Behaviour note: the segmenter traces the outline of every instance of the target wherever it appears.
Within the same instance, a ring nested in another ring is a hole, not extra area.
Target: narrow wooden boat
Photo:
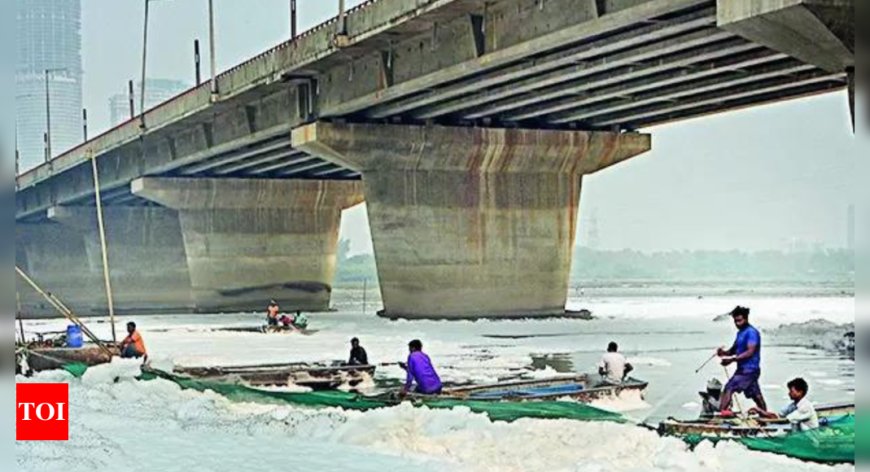
[[[335,364],[331,365],[300,363],[287,363],[283,364],[271,364],[228,366],[192,367],[177,366],[173,369],[174,373],[205,380],[238,383],[253,387],[283,386],[294,385],[312,388],[316,390],[335,389],[344,385],[353,387],[373,377],[376,367],[372,365],[347,365]]]
[[[262,326],[240,327],[215,328],[214,331],[244,332],[270,334],[291,334],[312,335],[320,330],[303,329],[292,327],[276,326],[260,325]]]
[[[61,369],[70,364],[83,364],[87,366],[92,366],[111,362],[112,357],[120,355],[118,348],[108,344],[109,352],[96,345],[86,345],[80,348],[58,347],[24,347],[16,350],[16,372],[28,375],[34,372]]]
[[[710,439],[734,439],[750,437],[773,437],[787,435],[792,429],[788,421],[784,419],[767,419],[754,417],[742,418],[716,416],[716,417],[691,420],[679,420],[671,418],[661,422],[658,427],[659,434],[666,436],[691,437],[695,440]],[[831,422],[855,413],[855,403],[838,403],[816,406],[821,428]]]
[[[506,382],[487,385],[449,388],[443,390],[441,394],[435,395],[425,395],[415,394],[411,397],[431,398],[433,397],[449,399],[486,401],[542,401],[569,398],[579,402],[588,403],[603,398],[610,398],[617,397],[626,392],[634,392],[642,398],[648,383],[634,378],[627,378],[624,382],[616,383],[602,380],[599,375],[579,375],[535,380]]]

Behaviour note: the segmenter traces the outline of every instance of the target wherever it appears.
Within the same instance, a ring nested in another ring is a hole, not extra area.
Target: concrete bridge
[[[653,125],[777,101],[845,89],[854,97],[854,8],[851,0],[374,0],[219,75],[214,86],[207,82],[17,178],[16,217],[18,263],[81,313],[104,313],[90,158],[99,168],[116,305],[124,312],[261,310],[266,299],[277,298],[286,309],[323,310],[329,306],[341,210],[366,200],[386,315],[428,317],[552,315],[564,312],[582,177],[650,150],[651,136],[636,131]],[[39,302],[22,289],[25,312],[40,312]]]

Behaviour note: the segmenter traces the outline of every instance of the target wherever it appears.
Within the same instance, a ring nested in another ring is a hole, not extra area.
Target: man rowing
[[[416,339],[409,342],[409,355],[407,359],[407,364],[400,364],[407,372],[406,381],[400,394],[403,398],[411,389],[412,385],[416,384],[415,393],[425,394],[429,395],[441,393],[442,385],[440,378],[436,372],[429,356],[422,351],[422,342]]]
[[[634,368],[627,360],[625,356],[618,352],[618,346],[616,342],[609,342],[607,352],[603,355],[601,360],[598,365],[599,373],[606,381],[619,384],[623,382],[625,378]]]
[[[716,351],[724,367],[733,363],[737,363],[737,370],[725,386],[720,403],[720,410],[723,415],[730,415],[732,401],[734,393],[742,393],[753,400],[759,410],[767,411],[767,406],[759,384],[760,375],[761,343],[761,336],[758,330],[749,323],[749,308],[737,306],[730,313],[738,331],[734,344],[727,350],[721,347]]]

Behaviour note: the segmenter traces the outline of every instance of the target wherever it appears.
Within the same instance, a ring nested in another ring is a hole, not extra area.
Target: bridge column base
[[[177,212],[163,208],[107,206],[103,209],[114,303],[117,313],[152,313],[183,312],[192,309],[189,275]],[[79,207],[61,206],[48,209],[48,219],[84,236],[86,254],[91,270],[102,282],[102,258],[95,207]]]
[[[330,181],[165,178],[142,178],[131,183],[134,194],[178,211],[196,309],[202,312],[263,311],[270,298],[278,301],[283,310],[323,311],[328,309],[334,275],[341,210],[363,201],[360,182]]]
[[[315,123],[293,131],[294,147],[362,172],[384,308],[384,317],[427,318],[522,317],[564,315],[582,176],[649,150],[649,135],[606,133]]]
[[[54,295],[79,315],[107,314],[105,294],[99,272],[95,271],[88,257],[84,239],[81,235],[53,222],[42,222],[38,223],[16,223],[16,264],[44,290]],[[23,317],[61,316],[41,295],[16,276],[16,288],[21,312]]]

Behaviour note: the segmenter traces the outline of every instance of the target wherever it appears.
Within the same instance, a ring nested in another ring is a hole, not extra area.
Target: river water
[[[231,403],[214,394],[183,391],[167,381],[136,382],[137,362],[120,361],[90,369],[83,379],[71,379],[63,372],[46,372],[26,381],[68,381],[71,385],[71,441],[17,443],[17,459],[21,470],[91,471],[112,468],[131,470],[380,470],[412,466],[415,470],[524,471],[744,471],[750,468],[787,467],[791,470],[832,470],[822,466],[746,450],[736,444],[703,445],[689,452],[679,440],[660,438],[653,432],[631,425],[581,423],[563,420],[525,420],[497,424],[467,410],[435,411],[406,405],[367,413],[307,409],[288,406]],[[770,404],[777,406],[786,402],[785,381],[800,374],[808,379],[814,402],[854,401],[854,361],[834,353],[781,344],[768,332],[780,324],[821,318],[841,323],[854,322],[854,297],[829,288],[751,290],[722,287],[613,286],[572,292],[569,309],[588,308],[598,317],[594,320],[448,321],[389,321],[370,315],[380,306],[374,289],[366,295],[367,314],[362,313],[362,291],[338,289],[334,295],[335,312],[310,315],[311,328],[319,331],[309,336],[212,331],[216,327],[260,325],[261,313],[222,315],[164,315],[136,318],[155,366],[327,361],[346,358],[349,338],[359,337],[373,363],[403,360],[409,339],[420,338],[445,381],[482,383],[519,375],[538,377],[569,371],[592,372],[607,343],[615,340],[636,367],[635,376],[651,382],[643,402],[614,402],[602,406],[623,410],[630,419],[653,423],[668,416],[691,417],[698,415],[698,393],[710,377],[725,378],[722,367],[713,362],[696,375],[695,370],[719,345],[731,345],[735,331],[732,323],[711,321],[737,304],[752,307],[751,321],[764,333],[762,386]],[[25,323],[28,333],[63,328],[62,320],[38,320]],[[404,373],[397,367],[381,367],[377,373],[378,383],[395,383]],[[109,324],[94,318],[88,325],[101,336],[109,336]]]

